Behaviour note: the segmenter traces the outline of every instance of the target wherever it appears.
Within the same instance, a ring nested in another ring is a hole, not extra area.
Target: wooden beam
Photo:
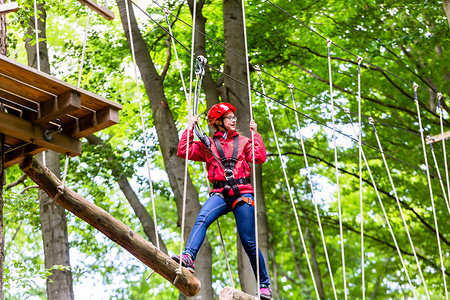
[[[91,0],[78,0],[80,3],[86,6],[100,14],[101,16],[110,21],[114,19],[115,17],[114,13],[106,7],[103,7],[96,3],[95,1]]]
[[[40,104],[39,114],[37,120],[33,122],[44,127],[49,121],[53,121],[80,108],[81,106],[81,97],[79,93],[75,91],[69,91],[55,98]]]
[[[0,132],[1,132],[24,141],[35,144],[54,151],[72,156],[76,156],[81,154],[81,142],[77,139],[68,136],[62,133],[54,134],[50,140],[47,140],[44,135],[46,129],[36,124],[34,124],[30,121],[22,119],[16,116],[0,111]]]
[[[230,287],[225,287],[221,292],[219,296],[219,300],[252,300],[259,299],[255,296],[250,295],[238,290],[234,289]]]
[[[12,2],[8,3],[0,4],[0,15],[2,14],[6,14],[12,12],[16,12],[18,9],[18,3],[16,2]]]
[[[92,113],[86,116],[82,117],[77,120],[73,120],[71,123],[64,126],[64,132],[68,135],[74,138],[78,139],[84,137],[113,125],[117,124],[119,121],[119,117],[118,110],[111,108],[104,108],[95,113]]]
[[[450,131],[446,131],[448,132],[444,132],[443,137],[442,134],[439,134],[426,139],[427,144],[430,144],[438,142],[442,140],[442,139],[446,139],[450,138]]]
[[[37,154],[46,150],[46,149],[37,145],[31,144],[28,144],[21,146],[11,151],[6,151],[5,158],[5,168],[8,168],[14,165],[19,163],[25,156],[33,156]]]
[[[179,275],[176,274],[179,265],[165,254],[148,241],[136,233],[122,222],[114,218],[107,212],[66,187],[63,193],[60,196],[58,188],[62,182],[52,173],[35,159],[31,157],[26,157],[21,162],[19,166],[21,170],[53,199],[55,199],[57,203],[97,229],[110,239],[125,249],[142,262],[169,281],[188,297],[193,297],[199,292],[201,285],[200,281],[185,268],[183,267]]]

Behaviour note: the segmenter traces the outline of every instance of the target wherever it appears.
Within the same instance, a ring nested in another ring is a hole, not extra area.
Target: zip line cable
[[[368,162],[364,152],[362,148],[359,148],[362,150],[360,151],[362,158],[363,158],[368,172],[372,182],[373,187],[375,191],[383,213],[385,220],[386,224],[387,224],[399,256],[406,276],[409,284],[411,288],[415,299],[417,299],[416,291],[412,283],[402,255],[395,236],[385,209],[378,190],[375,180],[372,173]],[[358,134],[350,114],[349,110],[345,110],[350,121],[355,135],[360,135],[361,129]]]
[[[269,3],[281,11],[288,16],[296,21],[321,38],[325,40],[327,40],[327,38],[319,33],[315,30],[310,27],[293,15],[288,12],[287,11],[276,4],[269,0],[264,0]],[[407,83],[412,85],[415,84],[415,83],[403,78],[399,76],[370,62],[371,61],[364,60],[367,64],[372,66],[377,69],[381,70]],[[357,58],[359,56],[355,54],[354,54],[348,50],[334,43],[332,44],[347,53]],[[417,87],[425,91],[433,93],[437,96],[438,92],[431,90],[419,86]],[[442,97],[445,98],[450,99],[450,98],[446,97]],[[433,88],[430,85],[429,88]]]
[[[172,35],[163,27],[157,22],[146,12],[132,1],[130,2],[139,9],[151,20],[162,29],[169,35],[187,51],[190,53],[192,52],[181,42]],[[247,84],[229,75],[209,64],[206,65],[213,70],[220,74],[229,78],[242,85],[247,86]],[[253,91],[258,93],[262,96],[266,96],[270,100],[283,106],[284,107],[294,111],[294,109],[288,105],[279,100],[269,96],[262,93],[254,88],[252,88]],[[420,172],[425,173],[422,169],[400,159],[388,154],[385,154],[386,156],[410,167]],[[322,126],[331,129],[333,128],[324,123],[297,110],[295,110],[296,112],[304,117],[309,119]],[[355,138],[338,130],[336,132],[350,139],[350,140],[357,141]],[[378,122],[379,124],[384,125],[403,130],[405,130],[404,128],[396,127],[386,123]],[[319,100],[323,101],[323,100],[301,90],[296,88],[295,89]],[[362,145],[370,148],[378,152],[378,149],[363,142]],[[434,174],[430,175],[434,178],[438,177]],[[286,85],[290,85],[287,82]],[[338,105],[335,106],[339,107]]]
[[[389,166],[388,166],[384,151],[381,144],[375,124],[376,123],[371,119],[371,125],[372,125],[377,142],[383,161],[384,165],[386,169],[391,186],[395,200],[396,200],[397,206],[408,238],[415,261],[417,265],[422,283],[424,287],[428,300],[430,300],[430,298],[425,279],[424,278],[419,260],[408,228],[408,225],[404,216],[400,201],[398,196],[396,187],[395,187]]]
[[[414,89],[414,97],[416,104],[418,119],[421,136],[424,159],[427,176],[428,183],[434,220],[437,240],[439,252],[441,266],[441,270],[443,275],[443,279],[445,291],[446,299],[448,300],[448,292],[446,282],[445,272],[445,268],[443,263],[443,259],[439,234],[438,224],[437,220],[433,194],[432,188],[429,168],[425,143],[423,132],[424,131],[422,126],[421,117],[418,98],[417,95],[417,91],[418,85],[414,83],[413,87]]]
[[[244,58],[232,50],[221,44],[208,35],[201,31],[197,29],[196,30],[198,33],[204,36],[214,43],[218,45],[222,48],[230,52],[243,61],[246,59]],[[420,134],[416,132],[400,127],[395,125],[380,121],[378,121],[379,124],[387,126],[405,131],[419,136]],[[326,100],[320,98],[307,92],[295,87],[293,88],[312,97],[324,103],[327,103]],[[278,81],[284,83],[287,87],[290,84],[273,75],[262,69],[262,72]],[[187,26],[192,28],[192,26],[176,15],[169,12],[169,14]],[[147,14],[148,17],[157,25],[162,29],[167,32],[160,24],[153,19]],[[155,1],[153,0],[151,1],[160,8],[164,10],[164,8]],[[368,120],[369,117],[373,118],[380,119],[372,116],[363,116]],[[337,104],[335,105],[342,110],[345,109]],[[147,13],[140,8],[139,9],[145,14]],[[250,64],[254,69],[255,66],[256,65]],[[175,39],[178,43],[182,44],[181,42]],[[187,47],[183,47],[188,51]],[[133,2],[134,6],[136,4]],[[350,113],[354,114],[353,112]]]
[[[128,30],[130,38],[130,45],[132,54],[133,62],[134,77],[138,96],[138,100],[140,112],[140,117],[142,133],[144,141],[144,145],[146,158],[146,165],[148,177],[150,188],[151,199],[153,212],[153,219],[155,230],[156,247],[160,250],[159,238],[157,226],[156,210],[155,206],[155,202],[153,190],[153,186],[151,174],[150,163],[150,159],[148,147],[147,142],[147,136],[144,118],[143,113],[142,99],[139,86],[138,77],[137,65],[136,61],[134,45],[133,36],[131,26],[130,16],[128,2],[129,1],[125,0],[125,5],[127,17],[128,26]]]

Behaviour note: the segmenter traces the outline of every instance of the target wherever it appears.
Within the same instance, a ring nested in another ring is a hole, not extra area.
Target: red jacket
[[[223,139],[223,132],[218,131],[213,135],[218,137],[224,150],[225,156],[229,159],[232,155],[234,145],[233,140],[234,136],[239,135],[239,145],[237,158],[237,162],[234,168],[234,179],[251,177],[251,165],[253,161],[252,148],[252,143],[251,139],[244,136],[240,136],[236,131],[228,134],[226,140]],[[208,178],[212,183],[226,180],[223,168],[219,164],[203,143],[199,141],[193,141],[193,131],[190,129],[189,146],[189,160],[206,162],[206,167],[208,171]],[[256,132],[254,133],[255,155],[255,164],[263,164],[266,160],[266,150],[260,134]],[[178,156],[184,159],[186,158],[186,142],[187,130],[185,130],[182,135],[178,148]],[[238,185],[241,194],[254,192],[251,184]],[[211,144],[211,150],[220,158],[219,154],[212,138],[210,136]],[[222,192],[223,188],[210,190],[212,192]],[[229,197],[234,194],[232,189],[229,189]]]

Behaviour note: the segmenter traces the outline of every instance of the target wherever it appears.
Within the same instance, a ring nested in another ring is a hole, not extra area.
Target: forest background
[[[344,299],[346,294],[353,299],[412,299],[415,292],[419,299],[445,299],[450,245],[448,189],[442,143],[426,147],[433,194],[431,199],[412,82],[419,84],[417,95],[425,136],[439,134],[441,113],[445,130],[449,130],[447,97],[450,93],[450,69],[449,1],[278,0],[274,1],[246,1],[245,7],[252,94],[252,112],[266,145],[269,160],[256,171],[260,247],[267,260],[275,299]],[[189,111],[173,48],[167,32],[166,16],[161,7],[167,8],[174,37],[186,47],[176,43],[184,79],[189,87],[192,11],[194,1],[136,1],[146,14],[130,3],[132,38],[129,33],[124,0],[109,3],[117,18],[107,21],[94,13],[90,14],[85,57],[80,87],[123,105],[119,124],[83,140],[83,155],[70,160],[66,183],[69,187],[104,209],[154,243],[159,237],[162,250],[170,254],[179,253],[184,181],[184,161],[176,156],[179,134],[185,127]],[[87,224],[61,209],[50,210],[51,200],[36,189],[21,193],[25,186],[34,185],[16,166],[6,170],[6,184],[4,188],[4,299],[184,299],[175,288],[158,275],[146,279],[150,271],[141,263]],[[196,25],[195,54],[207,57],[209,66],[204,78],[199,111],[205,131],[207,108],[220,101],[230,102],[237,107],[238,124],[243,134],[249,135],[250,108],[246,80],[244,32],[241,2],[236,0],[199,0],[196,6]],[[63,1],[39,4],[41,70],[76,86],[88,9],[77,2]],[[213,224],[196,263],[196,275],[202,282],[201,299],[213,299],[230,281],[217,226]],[[33,1],[19,1],[20,11],[7,15],[7,57],[36,68]],[[235,284],[249,293],[255,293],[255,280],[235,232],[233,215],[219,219]],[[351,122],[344,110],[349,109],[356,128],[358,121],[358,60],[361,55],[361,103],[363,148],[387,216],[382,210],[368,170],[363,166],[364,273],[361,267],[361,221],[358,141]],[[187,184],[186,224],[184,238],[188,237],[199,208],[206,199],[208,190],[202,164],[190,162]],[[139,100],[142,100],[155,199],[158,238],[155,232],[143,134],[140,124]],[[331,95],[335,103],[339,180],[339,195],[336,184]],[[396,188],[391,185],[369,117],[373,116]],[[65,157],[49,152],[46,160],[56,174],[63,168]],[[300,135],[293,108],[291,91],[287,84],[292,84],[306,150],[302,151]],[[135,48],[140,88],[136,88],[130,44],[131,37]],[[330,53],[333,86],[330,92],[326,37],[331,40]],[[256,65],[261,66],[267,100],[263,96]],[[313,185],[308,180],[304,157],[308,160]],[[277,138],[273,135],[267,106],[271,111]],[[394,229],[398,251],[389,230],[389,225]],[[315,204],[324,230],[320,233]],[[283,173],[284,164],[290,186],[289,191]],[[279,143],[283,162],[278,157],[276,139]],[[342,263],[342,240],[344,247],[345,269]],[[300,235],[293,206],[299,218]],[[435,227],[439,230],[439,248]],[[439,102],[438,92],[445,96]]]

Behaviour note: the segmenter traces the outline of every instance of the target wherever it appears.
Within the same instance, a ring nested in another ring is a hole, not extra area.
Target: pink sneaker
[[[193,274],[195,273],[194,261],[193,260],[191,256],[191,255],[183,253],[181,256],[182,266],[186,268]],[[171,257],[175,262],[180,263],[180,258],[178,255],[174,255]]]
[[[262,284],[260,286],[260,299],[267,300],[271,300],[272,298],[272,293],[268,285]]]

